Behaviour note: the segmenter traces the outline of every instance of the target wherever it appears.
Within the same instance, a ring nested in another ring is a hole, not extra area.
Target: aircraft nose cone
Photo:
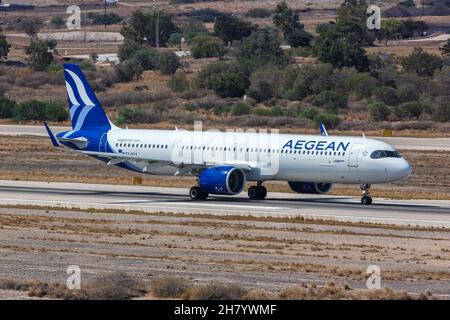
[[[401,166],[400,170],[399,170],[402,177],[402,179],[404,179],[410,176],[412,172],[412,168],[407,161],[404,160],[404,162]]]

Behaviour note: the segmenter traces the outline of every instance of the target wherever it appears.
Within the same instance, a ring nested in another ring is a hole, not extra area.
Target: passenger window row
[[[120,143],[116,143],[116,147],[125,147],[134,148],[138,148],[151,149],[149,148],[158,149],[168,149],[168,145],[158,144],[144,144]]]

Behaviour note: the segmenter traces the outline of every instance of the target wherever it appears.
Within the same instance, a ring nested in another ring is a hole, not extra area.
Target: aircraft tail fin
[[[81,130],[96,130],[100,128],[108,130],[111,129],[112,125],[105,112],[102,105],[101,105],[78,65],[74,64],[64,64],[64,70],[65,80],[72,124],[72,128],[74,132]]]
[[[327,130],[326,129],[323,123],[320,123],[320,127],[321,135],[324,136],[328,136]]]

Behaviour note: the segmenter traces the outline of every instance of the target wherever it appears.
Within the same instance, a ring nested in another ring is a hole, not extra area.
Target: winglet
[[[320,127],[321,135],[324,136],[328,136],[327,130],[326,129],[323,123],[320,123]]]
[[[53,133],[50,129],[47,123],[45,122],[44,121],[44,125],[49,136],[54,147],[60,147],[60,145]]]

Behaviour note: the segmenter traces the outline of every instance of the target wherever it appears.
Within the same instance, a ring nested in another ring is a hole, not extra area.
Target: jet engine
[[[246,175],[242,169],[229,166],[219,166],[221,167],[216,167],[204,169],[199,175],[199,187],[204,191],[208,193],[212,194],[235,195],[240,193],[244,188],[246,181]]]

